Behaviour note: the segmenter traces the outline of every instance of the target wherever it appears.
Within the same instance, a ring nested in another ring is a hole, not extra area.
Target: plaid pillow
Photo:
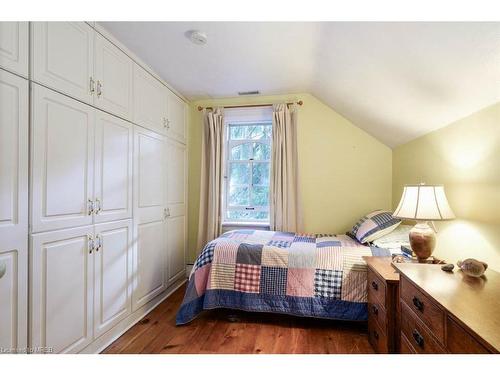
[[[361,243],[365,243],[373,241],[380,237],[393,231],[401,222],[401,220],[393,217],[390,211],[376,210],[366,215],[357,222],[351,230],[351,234]]]

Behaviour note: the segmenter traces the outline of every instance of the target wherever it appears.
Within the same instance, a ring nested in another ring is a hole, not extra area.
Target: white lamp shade
[[[403,219],[426,220],[430,221],[449,220],[454,219],[455,216],[449,204],[444,191],[444,186],[440,185],[405,185],[401,200],[393,215],[395,217]]]

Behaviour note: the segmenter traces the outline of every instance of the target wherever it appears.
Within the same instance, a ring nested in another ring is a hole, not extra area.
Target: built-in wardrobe
[[[187,182],[186,122],[187,108],[185,101],[141,61],[97,24],[90,22],[0,22],[0,348],[5,352],[51,352],[56,353],[99,352],[185,281]]]

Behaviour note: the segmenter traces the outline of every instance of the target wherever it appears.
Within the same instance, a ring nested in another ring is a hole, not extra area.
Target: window
[[[239,114],[239,116],[229,116],[226,120],[227,141],[226,154],[226,167],[224,197],[225,208],[224,213],[224,222],[269,222],[269,197],[272,126],[271,114],[268,110],[259,116]]]

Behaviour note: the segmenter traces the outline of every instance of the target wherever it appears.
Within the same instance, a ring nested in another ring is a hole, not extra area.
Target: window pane
[[[230,163],[229,174],[229,180],[230,186],[235,185],[249,184],[249,179],[250,167],[249,163]]]
[[[251,157],[252,150],[251,148],[251,144],[249,143],[245,143],[231,148],[231,159],[234,160],[249,160]]]
[[[271,151],[270,146],[263,143],[253,143],[253,156],[254,160],[270,160],[271,157],[270,152]]]
[[[249,189],[248,187],[236,186],[230,186],[229,199],[229,205],[234,206],[248,206],[249,204]]]
[[[256,207],[261,206],[268,206],[269,204],[269,187],[265,186],[266,187],[262,187],[254,186],[252,192],[252,200],[251,205]]]
[[[246,126],[230,126],[230,139],[235,140],[242,140],[246,138]]]
[[[247,139],[257,140],[264,139],[270,139],[271,137],[271,125],[251,125],[247,127]]]
[[[227,212],[228,219],[237,220],[260,220],[264,221],[269,220],[269,214],[270,213],[261,211],[241,210],[228,210],[228,214]]]
[[[268,186],[269,184],[270,170],[270,163],[255,163],[253,164],[252,173],[253,171],[252,177],[253,181],[252,182],[253,185],[264,185]]]

